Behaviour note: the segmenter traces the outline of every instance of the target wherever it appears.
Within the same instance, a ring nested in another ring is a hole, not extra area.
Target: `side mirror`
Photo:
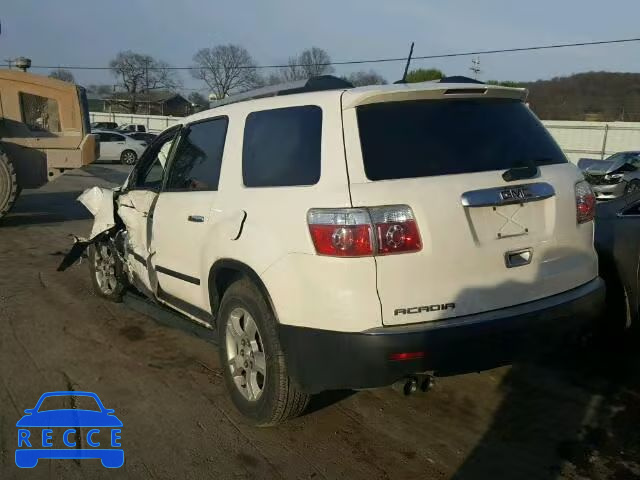
[[[111,414],[115,413],[115,409],[105,409],[105,413],[110,415]]]
[[[24,413],[28,414],[32,414],[34,410],[35,409],[26,409],[25,408]]]

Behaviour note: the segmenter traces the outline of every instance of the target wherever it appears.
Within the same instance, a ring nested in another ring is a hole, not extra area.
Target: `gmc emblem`
[[[526,200],[529,196],[528,188],[520,187],[516,188],[505,189],[499,192],[500,200],[505,201]]]
[[[394,316],[410,314],[416,314],[426,312],[431,312],[451,309],[455,309],[456,305],[455,303],[448,303],[444,304],[436,304],[432,305],[402,308],[395,309]]]

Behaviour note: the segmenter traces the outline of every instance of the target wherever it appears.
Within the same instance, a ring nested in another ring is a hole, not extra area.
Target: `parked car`
[[[90,126],[92,130],[114,130],[118,128],[118,124],[115,122],[91,122]]]
[[[124,124],[119,127],[118,126],[118,131],[123,132],[145,132],[147,131],[145,125],[139,124]]]
[[[547,344],[552,337],[587,327],[603,306],[604,291],[593,243],[594,193],[525,103],[526,90],[462,82],[399,84],[353,88],[339,79],[323,77],[281,86],[273,86],[221,100],[216,108],[190,116],[156,137],[121,188],[113,190],[94,187],[78,198],[96,217],[90,237],[76,244],[61,266],[70,265],[88,246],[89,268],[95,292],[117,302],[129,286],[214,331],[219,339],[219,353],[227,387],[235,407],[256,425],[271,425],[302,413],[311,394],[326,390],[373,388],[402,382],[412,390],[423,372],[449,373],[462,367],[478,371],[480,354],[513,349],[523,337],[542,335],[537,345]]]
[[[132,138],[139,141],[145,142],[149,145],[157,136],[156,134],[147,132],[135,132],[133,133],[128,133],[127,135]]]
[[[97,130],[92,132],[98,135],[100,144],[100,155],[99,160],[107,160],[111,161],[118,160],[122,163],[128,165],[134,165],[145,150],[147,146],[146,142],[134,139],[127,135],[112,131],[105,131]]]
[[[640,333],[640,298],[639,294],[640,276],[640,192],[626,196],[607,202],[598,205],[595,238],[596,247],[599,255],[601,277],[605,280],[607,288],[607,325],[609,332],[619,334],[631,329]]]
[[[604,160],[586,159],[581,159],[578,163],[578,167],[582,170],[586,180],[590,183],[598,200],[609,200],[623,196],[633,194],[640,191],[640,151],[629,151],[613,154]]]

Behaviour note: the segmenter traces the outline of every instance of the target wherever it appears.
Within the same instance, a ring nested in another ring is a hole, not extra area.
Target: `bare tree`
[[[304,79],[309,78],[304,69],[300,65],[300,60],[299,56],[288,57],[287,66],[280,68],[277,76],[281,81],[276,83],[282,83],[295,81]]]
[[[130,51],[124,51],[119,53],[109,64],[113,75],[117,78],[121,87],[128,93],[128,108],[131,113],[135,113],[137,110],[139,97],[143,93],[147,93],[151,90],[160,89],[174,90],[179,87],[181,83],[175,72],[171,70],[166,62],[160,61],[148,55],[140,54]]]
[[[334,72],[334,68],[330,65],[331,61],[331,57],[329,55],[324,49],[317,47],[313,47],[305,50],[299,55],[299,63],[306,74],[306,78],[322,75],[330,74]]]
[[[254,60],[246,49],[238,45],[230,44],[226,45],[219,45],[212,48],[202,48],[193,56],[194,68],[191,72],[194,78],[204,81],[216,96],[220,99],[224,98],[231,92],[245,90],[256,86],[261,83],[256,70]]]
[[[356,87],[360,86],[373,85],[383,85],[388,82],[379,74],[373,70],[367,71],[361,71],[353,72],[345,78]]]
[[[283,82],[287,82],[307,79],[311,77],[334,73],[334,68],[330,65],[331,59],[328,53],[324,50],[318,47],[312,47],[303,51],[298,56],[289,57],[286,67],[280,68],[279,75]]]
[[[74,75],[68,69],[59,68],[51,71],[48,76],[55,79],[61,80],[66,82],[75,83]]]

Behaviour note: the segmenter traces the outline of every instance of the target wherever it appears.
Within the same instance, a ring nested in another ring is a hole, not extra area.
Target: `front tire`
[[[137,154],[132,150],[126,150],[122,152],[120,159],[122,164],[127,165],[135,165],[135,164],[137,160]]]
[[[309,401],[310,396],[296,389],[289,377],[284,355],[279,342],[274,315],[263,296],[252,282],[247,279],[242,279],[232,284],[225,293],[220,307],[217,324],[218,334],[220,341],[219,352],[226,385],[236,408],[255,426],[273,426],[303,413]]]
[[[126,277],[120,260],[116,252],[116,248],[109,239],[105,239],[96,242],[88,247],[89,268],[94,291],[99,296],[114,302],[121,302],[125,290],[127,286]]]
[[[0,151],[0,219],[8,213],[14,205],[19,194],[20,188],[18,187],[16,174],[13,164],[7,155]]]

